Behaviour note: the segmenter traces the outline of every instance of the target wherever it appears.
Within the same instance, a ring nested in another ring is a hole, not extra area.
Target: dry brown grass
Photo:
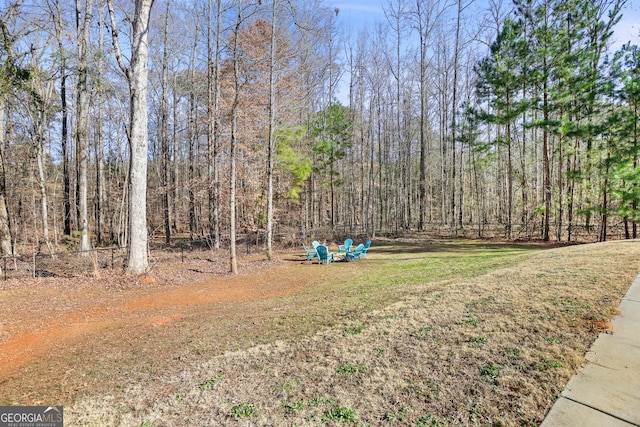
[[[291,253],[269,268],[258,262],[234,283],[219,277],[215,284],[169,286],[163,276],[147,303],[151,307],[133,317],[121,315],[116,309],[110,314],[128,324],[111,324],[91,336],[92,343],[79,344],[43,365],[31,363],[28,368],[41,374],[45,368],[66,370],[65,374],[49,376],[59,382],[58,403],[65,404],[66,425],[184,426],[235,425],[281,426],[330,425],[538,425],[600,331],[610,331],[610,319],[617,314],[617,305],[638,272],[639,242],[621,242],[550,249],[476,242],[376,242],[369,259],[357,264],[301,265]],[[1,400],[18,402],[27,384],[12,374],[2,382],[12,392]],[[255,298],[217,301],[231,286],[244,286]],[[161,305],[160,293],[173,297],[175,304]],[[55,396],[56,390],[42,384],[42,396]],[[202,296],[199,304],[184,297],[183,293]],[[138,298],[152,291],[132,290]],[[180,297],[193,302],[180,304]],[[85,366],[71,366],[83,360]]]

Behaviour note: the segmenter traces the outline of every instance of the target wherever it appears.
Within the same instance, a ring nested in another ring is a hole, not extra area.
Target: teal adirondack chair
[[[357,261],[364,252],[365,245],[363,244],[359,244],[353,251],[346,254],[346,255],[348,259],[353,261]]]
[[[351,239],[346,239],[343,245],[339,245],[338,248],[338,254],[343,253],[347,254],[348,253],[351,251],[352,243],[353,245],[353,240]]]
[[[367,256],[367,252],[371,245],[371,240],[369,239],[364,245],[364,250],[363,248],[362,254],[365,258],[369,258]]]
[[[320,245],[316,248],[318,257],[318,262],[319,264],[326,263],[327,265],[332,261],[334,261],[334,254],[330,252],[329,252],[327,247],[323,245]]]
[[[306,247],[306,246],[303,242],[302,244],[303,248],[305,251],[307,256],[306,261],[310,261],[311,260],[315,257],[317,257],[317,252],[315,248],[311,249]]]

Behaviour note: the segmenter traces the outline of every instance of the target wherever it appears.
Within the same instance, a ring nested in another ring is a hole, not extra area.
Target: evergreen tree
[[[304,186],[312,171],[311,162],[309,156],[296,150],[295,146],[304,139],[305,129],[301,126],[291,128],[281,129],[275,132],[276,150],[276,169],[284,171],[290,180],[287,196],[295,203],[299,203],[299,198]]]
[[[514,126],[517,119],[526,109],[528,105],[527,101],[523,96],[520,83],[526,70],[521,67],[528,50],[524,40],[522,23],[507,19],[491,48],[491,54],[480,62],[476,69],[478,80],[476,86],[478,97],[484,104],[485,109],[479,109],[475,112],[481,120],[487,123],[496,125],[500,127],[491,145],[504,145],[507,149],[507,237],[512,238],[513,198],[513,166],[512,141]]]
[[[637,225],[640,220],[640,213],[638,209],[640,202],[640,165],[639,161],[640,151],[640,47],[627,43],[615,54],[611,68],[611,82],[610,93],[619,103],[608,118],[607,126],[611,131],[614,149],[609,161],[611,185],[614,199],[618,203],[616,211],[624,220],[626,238],[637,238]],[[633,223],[630,231],[628,222]]]
[[[339,103],[332,103],[327,109],[319,114],[313,125],[312,133],[315,138],[315,142],[313,146],[313,151],[316,156],[316,164],[314,167],[314,171],[326,174],[327,179],[323,181],[323,186],[330,188],[331,220],[331,226],[335,225],[335,187],[343,184],[336,166],[337,161],[344,159],[351,145],[352,137],[351,139],[352,125],[350,121],[349,108],[343,106]]]

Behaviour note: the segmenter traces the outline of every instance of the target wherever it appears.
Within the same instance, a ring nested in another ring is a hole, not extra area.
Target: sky
[[[383,6],[388,4],[390,0],[325,0],[325,4],[331,8],[336,7],[340,10],[338,18],[345,31],[350,31],[354,38],[363,27],[373,25],[378,21],[385,21]],[[612,42],[611,51],[615,52],[624,44],[629,41],[640,46],[640,0],[627,0],[622,12],[623,16],[615,28]],[[348,105],[348,88],[344,78],[339,84],[337,98],[344,105]],[[476,0],[476,4],[480,9],[488,0]],[[509,0],[504,1],[505,6],[511,5]]]
[[[378,20],[384,20],[383,5],[388,4],[388,0],[325,0],[327,5],[331,7],[336,7],[340,9],[339,18],[344,25],[346,29],[352,28],[354,35],[365,25],[372,25]],[[630,40],[634,43],[640,45],[640,0],[628,0],[623,9],[623,17],[616,27],[614,37],[615,37],[614,46],[618,47]],[[475,0],[479,6],[487,0]],[[504,4],[509,4],[508,0]]]
[[[628,0],[623,11],[623,17],[616,27],[614,37],[617,37],[616,43],[621,45],[630,40],[636,45],[640,45],[640,1],[636,0]]]

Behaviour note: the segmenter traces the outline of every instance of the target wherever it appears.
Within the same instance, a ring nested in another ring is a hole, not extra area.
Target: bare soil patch
[[[454,425],[534,425],[540,421],[572,374],[578,369],[589,346],[600,332],[608,330],[620,300],[638,272],[639,243],[619,242],[504,254],[505,245],[478,247],[425,241],[379,242],[368,260],[324,266],[302,263],[300,252],[284,252],[278,261],[267,263],[259,257],[243,258],[239,276],[226,275],[226,258],[167,263],[155,267],[153,280],[132,280],[115,273],[70,278],[52,278],[0,283],[0,404],[63,404],[68,425],[335,425],[434,425],[438,422]],[[465,267],[477,257],[483,259],[468,272]]]
[[[160,329],[176,328],[175,323],[198,324],[200,317],[242,317],[242,303],[259,301],[297,292],[310,283],[315,270],[299,268],[298,258],[293,254],[293,258],[267,263],[259,256],[243,257],[239,275],[233,276],[226,273],[228,265],[224,259],[198,259],[184,263],[174,259],[155,267],[153,274],[132,278],[115,271],[101,271],[98,276],[87,274],[69,278],[61,277],[0,281],[0,376],[2,387],[0,402],[7,404],[38,404],[46,401],[69,402],[80,392],[97,385],[98,379],[84,373],[85,381],[78,383],[76,362],[86,370],[91,370],[90,363],[119,354],[124,365],[136,364],[138,355],[123,354],[122,349],[134,347],[142,340],[146,341],[145,351],[159,356],[157,360],[144,361],[155,365],[165,363],[161,356],[174,349],[176,344],[173,337],[165,341],[162,337],[154,337]],[[178,327],[169,334],[181,334]],[[190,341],[189,333],[182,337]]]

